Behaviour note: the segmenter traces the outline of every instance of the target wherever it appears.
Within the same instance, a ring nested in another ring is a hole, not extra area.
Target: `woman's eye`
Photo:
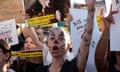
[[[35,43],[31,42],[29,43],[33,44]]]
[[[25,41],[25,43],[28,43],[28,41]]]
[[[60,37],[59,40],[64,40],[64,38],[62,37]]]
[[[50,40],[54,40],[56,38],[52,37],[51,36]]]

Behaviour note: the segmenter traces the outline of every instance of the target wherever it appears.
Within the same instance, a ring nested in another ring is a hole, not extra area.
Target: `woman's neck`
[[[52,63],[49,69],[50,72],[60,72],[65,60],[63,56],[62,58],[60,57],[56,57],[58,58],[53,58]]]
[[[53,58],[53,63],[51,64],[58,66],[62,66],[65,60],[65,58],[63,57],[56,57],[58,58]]]

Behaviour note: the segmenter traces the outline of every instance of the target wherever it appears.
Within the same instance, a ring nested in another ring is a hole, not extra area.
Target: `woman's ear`
[[[68,49],[72,48],[72,43],[68,43],[67,46]]]

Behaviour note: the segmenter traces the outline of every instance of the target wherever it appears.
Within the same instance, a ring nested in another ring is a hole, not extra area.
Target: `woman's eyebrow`
[[[51,32],[50,35],[51,36],[55,36],[55,33]]]
[[[64,36],[64,33],[62,32],[58,35],[60,36]]]

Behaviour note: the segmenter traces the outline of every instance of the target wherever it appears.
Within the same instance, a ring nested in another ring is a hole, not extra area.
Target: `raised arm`
[[[89,52],[90,44],[92,36],[93,28],[94,15],[95,9],[95,0],[87,0],[88,14],[87,20],[87,24],[86,24],[85,28],[81,41],[80,46],[77,57],[77,64],[79,71],[80,72],[84,72],[84,71],[86,64]]]
[[[39,40],[35,31],[33,27],[30,28],[26,27],[25,27],[23,31],[23,34],[25,37],[30,36],[32,38],[33,42],[37,47],[37,48],[41,48],[42,50],[43,46],[43,45]]]
[[[110,31],[110,25],[116,23],[114,21],[114,17],[113,19],[112,15],[118,13],[117,9],[116,11],[112,11],[112,6],[111,9],[109,16],[108,14],[108,17],[104,18],[106,17],[102,17],[101,22],[101,23],[103,26],[101,30],[103,31],[101,31],[102,33],[101,38],[96,48],[95,56],[95,60],[96,66],[98,72],[104,72],[102,71],[106,72],[110,72],[109,69],[110,71],[109,66],[110,66],[108,62],[108,60],[110,57],[110,48],[109,44],[110,38],[109,40],[110,33],[109,35]],[[101,13],[103,13],[102,11]]]

